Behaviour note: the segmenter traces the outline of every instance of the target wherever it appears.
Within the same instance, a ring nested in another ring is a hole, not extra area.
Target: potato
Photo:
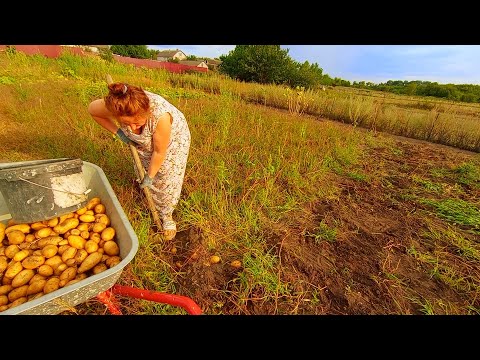
[[[54,245],[46,245],[41,251],[42,255],[47,259],[52,257],[56,255],[58,251],[58,247]]]
[[[34,234],[37,239],[45,238],[51,235],[52,231],[52,229],[48,227],[41,229],[35,232],[35,234]]]
[[[90,235],[90,240],[92,240],[96,242],[98,244],[101,240],[101,238],[99,233],[92,232]]]
[[[89,253],[84,249],[79,249],[74,257],[76,264],[80,264],[85,260]]]
[[[61,281],[64,280],[64,282],[63,286],[69,281],[74,279],[77,273],[77,268],[75,267],[67,267],[60,275],[59,277]]]
[[[104,271],[108,269],[108,266],[104,263],[98,263],[92,270],[93,274],[97,274]]]
[[[28,295],[27,296],[27,301],[31,301],[36,299],[44,295],[43,291],[37,293],[36,294]]]
[[[2,312],[9,309],[9,306],[7,305],[2,305],[4,306],[0,306],[0,312]]]
[[[27,257],[30,256],[32,251],[31,251],[27,249],[23,249],[16,253],[13,258],[14,261],[20,262]]]
[[[33,234],[27,234],[24,241],[28,243],[30,243],[34,241],[35,239],[36,241],[35,235]]]
[[[67,214],[61,215],[59,218],[58,224],[57,225],[62,223],[66,220],[70,218],[73,218],[74,216],[74,214],[73,213],[69,213]]]
[[[59,234],[64,234],[68,231],[77,227],[80,223],[79,219],[73,218],[68,218],[53,228],[54,231]]]
[[[80,235],[81,237],[85,239],[89,239],[90,235],[89,231],[85,230],[81,232]]]
[[[8,235],[10,232],[18,230],[25,234],[28,234],[30,231],[30,225],[26,224],[16,224],[18,225],[13,225],[6,228],[5,231],[5,235]]]
[[[101,203],[101,201],[99,197],[95,197],[91,199],[90,199],[87,204],[86,206],[87,210],[90,210],[95,208],[95,206]]]
[[[28,249],[32,248],[32,244],[31,243],[23,242],[18,245],[19,249],[24,250],[24,249]]]
[[[112,227],[108,227],[102,231],[101,234],[101,239],[105,241],[113,240],[113,239],[115,235],[115,229]]]
[[[35,255],[31,255],[23,260],[21,264],[22,264],[25,269],[35,269],[44,264],[45,262],[45,257],[43,256]]]
[[[4,272],[6,269],[8,265],[8,262],[6,257],[4,256],[0,256],[0,274]]]
[[[32,255],[39,256],[43,256],[42,251],[41,249],[36,249],[38,250],[34,250],[31,254]]]
[[[1,221],[0,223],[0,245],[3,240],[4,240],[5,236],[5,232],[6,226]]]
[[[68,244],[68,240],[67,239],[67,244],[59,246],[58,251],[58,253],[60,256],[68,249],[72,247]]]
[[[78,274],[78,270],[77,269],[77,274],[75,278],[77,280],[82,280],[88,277],[89,276],[85,273]]]
[[[117,243],[115,241],[109,240],[111,241],[106,241],[103,246],[103,248],[106,254],[111,256],[118,255],[120,252],[120,250]]]
[[[59,276],[62,272],[68,268],[68,265],[64,263],[60,264],[54,271],[54,275],[56,276]]]
[[[0,295],[7,295],[13,288],[14,287],[9,284],[7,285],[1,285],[0,288]]]
[[[76,283],[82,280],[83,279],[75,279],[77,278],[73,279],[66,283],[64,286],[68,286]]]
[[[79,220],[84,223],[91,223],[95,222],[95,218],[93,214],[84,214],[79,216]]]
[[[75,258],[71,258],[67,260],[66,259],[65,264],[69,267],[73,266],[77,264],[77,260],[76,262]]]
[[[11,290],[8,294],[8,300],[12,302],[21,297],[25,297],[27,294],[27,292],[29,285],[24,285],[19,287],[18,287]]]
[[[27,301],[27,297],[26,296],[22,296],[24,297],[21,297],[17,299],[11,303],[10,302],[9,308],[13,308],[26,302]]]
[[[15,288],[28,284],[28,283],[35,274],[35,271],[30,269],[25,269],[21,271],[12,279],[12,281],[11,285]]]
[[[18,230],[14,230],[7,233],[7,235],[8,241],[10,245],[17,245],[21,243],[25,240],[25,235],[22,231]]]
[[[71,247],[78,249],[83,249],[87,240],[78,235],[70,235],[68,238],[68,242]]]
[[[92,215],[92,216],[96,214],[94,213],[93,209],[89,209],[91,210],[87,210],[84,215]]]
[[[0,256],[5,256],[5,250],[7,248],[0,243]]]
[[[83,273],[91,269],[100,262],[102,258],[102,254],[101,253],[97,251],[88,255],[85,260],[81,263],[77,271],[79,273]]]
[[[39,267],[38,266],[37,273],[39,274],[46,277],[53,275],[54,271],[54,270],[51,265],[44,264]]]
[[[70,247],[64,251],[61,256],[63,262],[64,262],[69,259],[74,257],[75,256],[78,249],[73,247]]]
[[[66,239],[63,240],[58,243],[58,246],[68,245],[68,240]]]
[[[1,284],[3,285],[7,285],[11,284],[12,279],[5,276],[3,276]]]
[[[110,220],[109,217],[105,214],[96,214],[95,216],[96,220],[94,220],[98,223],[103,223],[107,226],[111,225],[110,224]]]
[[[61,256],[57,255],[54,256],[45,260],[45,265],[49,265],[54,270],[62,263],[63,263]]]
[[[110,256],[105,262],[106,265],[110,268],[114,267],[115,266],[119,263],[120,263],[122,259],[118,256]]]
[[[98,250],[99,246],[98,245],[95,241],[91,240],[86,241],[86,242],[84,247],[87,253],[92,253]]]
[[[70,232],[70,235],[77,235],[77,236],[81,234],[81,231],[76,228],[74,230],[73,228]],[[67,236],[66,238],[68,238]],[[65,239],[65,236],[64,237]]]
[[[100,223],[98,222],[94,224],[92,228],[92,231],[96,233],[100,233],[108,226],[104,223]]]
[[[8,278],[12,279],[19,273],[24,269],[21,262],[19,262],[12,260],[8,265],[8,266],[4,274],[4,278]]]
[[[10,245],[5,248],[5,256],[7,256],[7,258],[12,259],[16,253],[20,251],[20,248],[17,246],[19,245]]]
[[[47,281],[48,280],[42,279],[44,280],[39,280],[29,284],[28,288],[27,289],[27,295],[30,295],[38,293],[43,291],[43,289]]]
[[[75,212],[77,213],[75,214],[82,215],[88,210],[86,209],[88,208],[84,207],[79,209]]]
[[[53,228],[57,225],[59,224],[59,219],[60,218],[57,217],[53,218],[47,221],[47,226],[51,228]]]
[[[214,255],[210,257],[210,262],[213,264],[218,263],[222,260],[221,259],[219,256],[215,255]]]
[[[106,211],[105,205],[101,204],[99,204],[95,206],[94,209],[93,208],[95,214],[104,214]]]
[[[62,237],[58,236],[48,236],[37,241],[37,244],[39,248],[42,248],[48,245],[57,245],[63,240],[65,240]]]
[[[7,305],[9,301],[8,296],[6,295],[0,295],[0,306]]]
[[[88,231],[91,224],[85,223],[81,223],[75,228],[81,231],[82,232],[84,231]]]
[[[37,231],[44,228],[47,228],[48,226],[42,222],[37,222],[30,224],[32,230]]]
[[[42,280],[46,280],[47,276],[44,276],[39,273],[38,273],[36,274],[35,274],[29,282],[29,284],[31,284],[36,281]],[[52,273],[53,275],[53,271],[52,269]],[[50,276],[49,274],[48,276]]]
[[[43,289],[43,293],[46,294],[47,294],[56,290],[59,289],[59,285],[60,279],[57,277],[50,277],[46,282]]]

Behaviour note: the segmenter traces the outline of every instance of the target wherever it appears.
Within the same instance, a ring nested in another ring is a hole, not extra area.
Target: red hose
[[[200,307],[190,298],[185,296],[178,295],[174,295],[166,293],[156,291],[146,290],[115,284],[111,289],[112,293],[125,296],[142,299],[149,300],[161,303],[164,303],[175,306],[179,306],[185,309],[189,314],[194,315],[201,315],[202,311]]]

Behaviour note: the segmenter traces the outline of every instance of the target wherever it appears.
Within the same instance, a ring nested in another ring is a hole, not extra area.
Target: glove
[[[121,128],[118,128],[117,133],[116,131],[116,136],[123,142],[128,145],[133,144],[131,145],[136,145],[136,142],[133,141],[125,135]]]
[[[139,184],[140,188],[142,189],[146,187],[151,187],[153,179],[148,176],[148,174],[145,174],[145,175],[142,182]]]

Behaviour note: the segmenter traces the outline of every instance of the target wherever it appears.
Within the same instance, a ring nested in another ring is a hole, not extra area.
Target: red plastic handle
[[[147,290],[126,286],[115,284],[108,292],[115,294],[163,303],[184,308],[190,315],[202,315],[202,310],[191,298],[184,296],[176,295],[155,291]],[[112,314],[121,314],[121,313],[117,306],[112,302],[110,297],[103,294],[96,295],[98,299],[106,304]]]

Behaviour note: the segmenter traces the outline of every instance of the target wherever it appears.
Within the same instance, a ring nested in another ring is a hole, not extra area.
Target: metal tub
[[[12,315],[16,314],[37,315],[58,314],[86,301],[111,288],[116,282],[120,276],[124,267],[132,260],[138,249],[138,239],[112,188],[103,170],[95,164],[83,161],[82,170],[87,188],[91,190],[88,198],[99,197],[106,208],[106,212],[111,220],[111,225],[116,231],[116,240],[120,249],[121,262],[114,267],[73,284],[44,295],[38,298],[4,311],[0,315]],[[9,218],[9,212],[4,197],[0,194],[0,221],[6,224]],[[17,164],[28,164],[28,162],[22,162]]]

